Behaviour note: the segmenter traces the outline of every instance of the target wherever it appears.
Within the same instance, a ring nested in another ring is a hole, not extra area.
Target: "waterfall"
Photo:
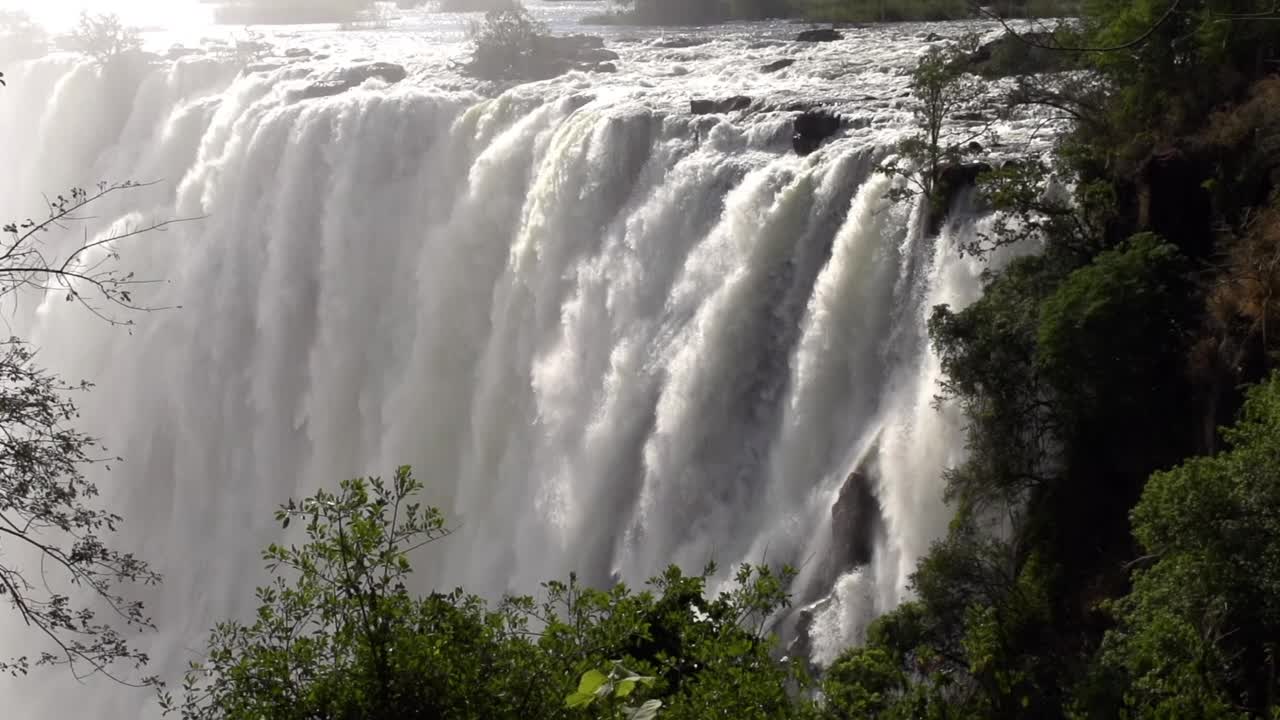
[[[383,88],[376,81],[333,98],[301,100],[297,66],[247,74],[209,59],[189,58],[122,78],[61,57],[17,66],[0,101],[0,139],[10,171],[0,178],[0,218],[37,213],[40,194],[99,179],[157,181],[97,207],[96,231],[115,221],[201,218],[118,247],[129,271],[164,281],[142,291],[141,302],[164,310],[135,315],[132,329],[110,327],[61,297],[25,298],[9,313],[12,329],[42,347],[40,359],[66,378],[93,380],[80,421],[125,462],[93,473],[105,504],[127,517],[117,542],[149,559],[165,576],[163,587],[143,594],[160,630],[141,639],[161,674],[180,673],[214,620],[251,612],[261,547],[279,537],[271,512],[281,503],[355,475],[385,475],[409,463],[457,532],[415,559],[423,586],[462,586],[485,595],[537,591],[537,582],[576,572],[590,583],[639,582],[673,562],[695,571],[715,559],[725,584],[738,562],[798,565],[797,599],[810,606],[814,656],[828,660],[857,637],[869,618],[902,602],[914,563],[946,528],[940,472],[962,452],[955,412],[934,407],[939,368],[924,331],[931,306],[975,299],[982,265],[959,257],[955,245],[985,219],[962,208],[939,237],[924,237],[914,208],[884,199],[892,180],[874,171],[903,121],[867,123],[802,158],[791,152],[786,113],[694,117],[653,92],[594,91],[583,82],[520,87],[493,98],[418,82]],[[58,717],[77,709],[125,719],[155,713],[146,694],[104,684],[64,693],[67,677],[48,670],[3,687],[18,717]],[[880,518],[872,561],[851,569],[824,561],[832,551],[832,508],[852,471],[872,458]],[[5,649],[36,640],[6,614],[0,622]]]

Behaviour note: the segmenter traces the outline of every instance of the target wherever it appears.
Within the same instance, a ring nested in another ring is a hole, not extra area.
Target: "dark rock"
[[[809,30],[802,32],[796,37],[796,41],[801,42],[830,42],[843,39],[843,34],[834,28],[825,28],[819,29]]]
[[[306,48],[290,48],[284,52],[284,57],[289,58],[300,58],[309,57],[312,55],[312,51]]]
[[[763,66],[760,68],[760,72],[765,73],[773,73],[794,65],[796,61],[795,59],[786,58],[778,60]]]
[[[587,49],[577,52],[572,58],[572,60],[580,63],[589,63],[612,62],[620,60],[620,56],[616,52],[605,49]]]
[[[966,151],[972,154],[977,154],[982,153],[984,149],[982,145],[976,141],[970,141],[966,146]]]
[[[936,42],[941,41],[946,39],[944,37],[934,32],[929,32],[924,38],[924,42]]]
[[[856,566],[865,565],[871,561],[878,531],[881,521],[881,507],[876,495],[870,469],[864,464],[849,475],[831,511],[832,519],[833,550],[841,573]]]
[[[790,639],[785,645],[787,658],[809,658],[812,654],[812,639],[811,628],[814,618],[814,611],[810,609],[802,609],[796,615],[794,628],[790,634]]]
[[[603,73],[615,73],[618,71],[616,65],[613,63],[599,63],[592,69],[596,72]]]
[[[342,74],[343,79],[358,85],[371,78],[378,77],[390,84],[398,83],[407,77],[407,72],[403,66],[396,64],[380,62],[367,65],[355,67],[344,70]]]
[[[474,77],[495,81],[515,81],[548,79],[572,70],[583,71],[597,71],[601,65],[609,65],[620,59],[617,53],[604,48],[604,39],[597,36],[585,35],[547,36],[536,37],[527,50],[515,58],[510,51],[499,48],[491,52],[476,52],[469,61],[463,65],[464,72]]]
[[[1007,34],[983,44],[961,61],[964,70],[988,77],[1002,77],[1014,75],[1030,75],[1071,70],[1077,63],[1078,54],[1062,52],[1054,49],[1056,41],[1051,33],[1024,33],[1020,35]]]
[[[328,78],[315,82],[302,92],[301,99],[311,99],[337,95],[359,86],[371,78],[379,78],[391,85],[397,83],[408,77],[404,66],[388,63],[379,62],[345,69]]]
[[[604,48],[604,38],[597,36],[582,34],[556,36],[548,35],[539,38],[539,50],[557,55],[562,57],[573,56],[588,50],[598,50]]]
[[[313,83],[302,92],[301,99],[313,99],[334,96],[345,92],[353,87],[355,87],[342,80],[323,80]]]
[[[930,234],[935,235],[941,230],[942,224],[959,194],[967,188],[975,186],[979,176],[992,170],[992,166],[984,162],[973,162],[971,163],[953,163],[940,168],[934,183],[934,204],[928,225]]]
[[[745,96],[735,96],[719,100],[697,99],[691,100],[691,113],[696,115],[713,114],[721,114],[749,109],[753,100]]]
[[[793,148],[798,155],[805,156],[817,150],[823,142],[839,131],[843,124],[843,118],[839,115],[827,110],[812,110],[803,113],[796,117],[793,124]]]

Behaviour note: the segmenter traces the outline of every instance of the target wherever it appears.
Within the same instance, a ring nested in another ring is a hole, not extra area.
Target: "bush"
[[[377,479],[344,481],[339,491],[288,504],[276,514],[281,524],[302,523],[305,543],[271,546],[264,555],[274,581],[257,591],[260,607],[252,623],[223,622],[213,631],[208,656],[188,673],[182,703],[162,695],[163,703],[189,720],[336,720],[340,718],[478,718],[511,719],[618,717],[602,713],[662,708],[662,718],[692,720],[713,717],[790,719],[812,709],[809,703],[788,693],[800,678],[793,665],[773,659],[773,637],[760,630],[770,616],[788,603],[785,585],[791,574],[744,566],[735,590],[712,597],[706,593],[706,576],[688,576],[673,568],[651,581],[649,590],[637,593],[620,584],[607,591],[586,588],[573,579],[545,584],[545,599],[509,598],[495,608],[461,591],[414,596],[408,589],[411,552],[448,534],[441,513],[413,502],[421,486],[404,467],[387,484]]]
[[[141,40],[138,29],[124,25],[119,16],[113,13],[91,14],[86,11],[81,13],[77,26],[68,37],[69,47],[75,51],[84,54],[105,65],[123,54],[141,50]]]
[[[466,68],[469,74],[484,79],[494,80],[536,77],[535,69],[543,65],[538,56],[542,39],[549,35],[545,25],[533,19],[521,3],[505,0],[505,8],[487,11],[483,22],[474,24],[469,29],[473,45],[473,55]]]

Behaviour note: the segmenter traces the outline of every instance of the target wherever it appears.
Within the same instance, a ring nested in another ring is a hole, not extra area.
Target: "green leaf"
[[[585,707],[591,704],[595,697],[594,693],[589,693],[575,692],[566,697],[565,703],[566,707],[573,708]]]
[[[636,709],[628,709],[627,713],[629,720],[653,720],[662,704],[660,700],[655,699],[646,702]]]
[[[629,678],[619,682],[616,689],[616,697],[620,698],[624,698],[630,695],[634,690],[636,686],[637,680],[633,678]]]
[[[586,672],[581,678],[577,693],[581,694],[594,695],[607,681],[606,675],[595,669]]]

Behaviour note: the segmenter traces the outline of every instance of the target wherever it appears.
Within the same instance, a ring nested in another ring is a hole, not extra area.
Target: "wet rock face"
[[[979,177],[993,169],[990,164],[983,162],[973,162],[969,163],[953,163],[940,168],[934,186],[934,195],[937,203],[929,216],[929,233],[935,235],[940,232],[949,212],[957,197],[967,188],[975,186]]]
[[[795,59],[781,59],[760,67],[760,72],[768,74],[769,73],[773,73],[794,65],[796,61]]]
[[[793,148],[798,155],[805,156],[817,150],[824,141],[839,131],[843,124],[843,119],[836,113],[826,110],[811,110],[802,113],[795,118],[793,128]]]
[[[718,100],[706,99],[697,99],[691,100],[690,109],[692,114],[698,115],[713,114],[720,114],[745,110],[749,109],[752,104],[752,98],[745,96],[735,96]]]
[[[843,39],[844,35],[834,28],[824,28],[805,31],[796,36],[796,41],[801,42],[828,42],[837,41]]]
[[[881,507],[874,491],[874,484],[870,470],[864,464],[850,474],[831,510],[832,518],[833,549],[840,572],[869,563],[873,556],[875,541],[881,521]]]

